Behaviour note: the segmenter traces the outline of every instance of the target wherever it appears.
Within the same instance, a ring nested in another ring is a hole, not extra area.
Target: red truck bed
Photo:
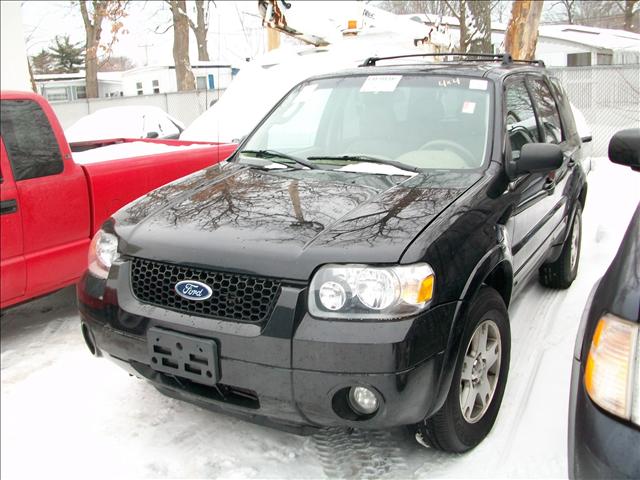
[[[138,140],[120,139],[73,144],[73,152],[81,152],[88,161],[77,163],[54,112],[44,98],[29,92],[0,92],[1,117],[0,168],[0,200],[2,207],[0,218],[0,309],[53,291],[76,282],[87,265],[87,248],[94,233],[108,217],[124,205],[160,186],[223,160],[234,152],[236,145],[151,139]],[[113,149],[131,150],[135,146],[135,155],[111,156]],[[145,150],[157,151],[158,147],[172,150],[148,155]]]

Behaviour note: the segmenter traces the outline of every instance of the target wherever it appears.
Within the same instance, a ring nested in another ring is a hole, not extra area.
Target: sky
[[[216,8],[212,8],[208,42],[209,53],[212,61],[219,60],[226,63],[242,62],[247,57],[254,57],[265,51],[266,41],[257,7],[257,1],[232,2],[228,1],[216,1]],[[173,63],[172,50],[173,34],[171,28],[164,34],[155,33],[154,30],[164,31],[171,22],[171,14],[168,6],[164,2],[157,0],[142,1],[135,0],[130,2],[128,15],[124,20],[124,28],[129,32],[121,35],[113,50],[113,55],[121,55],[131,57],[137,65]],[[24,1],[21,10],[28,55],[37,54],[41,49],[49,47],[56,35],[69,35],[72,41],[84,43],[84,28],[78,5],[67,1]],[[191,33],[190,46],[190,56],[193,60],[197,59],[197,50],[194,37]],[[103,28],[103,42],[107,42],[109,35],[109,28]]]

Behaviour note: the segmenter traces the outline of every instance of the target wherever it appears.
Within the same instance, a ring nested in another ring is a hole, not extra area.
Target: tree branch
[[[83,20],[85,27],[87,30],[93,27],[90,20],[86,5],[86,3],[84,0],[80,0],[79,5],[80,3],[80,8]]]
[[[449,9],[453,16],[458,19],[459,22],[461,19],[461,14],[459,14],[455,8],[450,4],[448,0],[443,0],[445,4]]]

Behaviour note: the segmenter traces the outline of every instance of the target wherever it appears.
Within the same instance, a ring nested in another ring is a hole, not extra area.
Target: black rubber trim
[[[18,208],[16,199],[11,199],[9,200],[5,200],[0,202],[0,215],[16,213]]]

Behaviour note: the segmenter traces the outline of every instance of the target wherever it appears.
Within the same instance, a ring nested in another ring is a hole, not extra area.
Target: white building
[[[38,74],[34,75],[38,91],[43,96],[50,102],[60,102],[78,100],[86,98],[86,89],[85,72],[81,71],[77,73],[45,74]],[[121,72],[100,72],[98,75],[98,94],[100,98],[119,96],[123,96],[122,87]]]
[[[581,66],[623,64],[640,64],[640,34],[626,31],[591,27],[579,25],[540,25],[538,32],[538,39],[536,53],[536,58],[542,60],[549,66]],[[445,25],[450,31],[452,39],[457,45],[459,41],[459,23],[456,17],[419,14],[405,15],[413,20],[431,25]],[[495,52],[503,51],[504,37],[507,25],[502,23],[492,22],[492,43]]]
[[[175,67],[172,63],[164,65],[153,65],[136,68],[122,72],[122,89],[124,96],[146,95],[158,93],[177,92],[177,85]],[[223,90],[227,88],[237,70],[228,65],[211,62],[193,62],[192,69],[196,82],[196,90]]]
[[[118,72],[98,72],[98,93],[100,98],[124,96],[150,95],[154,94],[176,92],[177,86],[174,65],[156,65],[134,68],[126,71]],[[77,73],[61,74],[39,74],[35,76],[38,92],[51,102],[61,102],[78,100],[86,98],[85,72],[81,71]],[[211,62],[197,62],[192,65],[197,90],[225,90],[238,70],[228,65],[224,65]]]

